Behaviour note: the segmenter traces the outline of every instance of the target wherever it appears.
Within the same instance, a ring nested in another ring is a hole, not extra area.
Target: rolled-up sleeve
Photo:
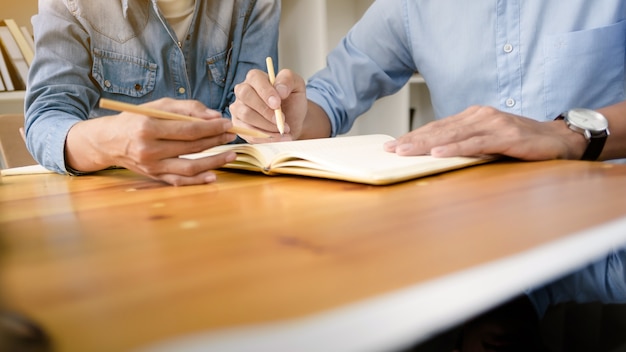
[[[312,76],[307,85],[307,98],[320,106],[329,116],[332,128],[332,136],[349,131],[357,117],[369,109],[377,99],[394,93],[403,87],[415,71],[408,39],[408,14],[405,0],[390,0],[386,1],[376,1],[339,44],[327,57],[327,67]]]
[[[90,79],[91,60],[87,35],[61,1],[42,1],[39,5],[39,13],[33,17],[33,26],[36,43],[36,56],[30,69],[25,102],[25,130],[28,148],[38,163],[51,170],[61,173],[67,173],[64,155],[65,142],[69,129],[76,123],[87,119],[92,106],[97,102],[99,95],[98,90]]]

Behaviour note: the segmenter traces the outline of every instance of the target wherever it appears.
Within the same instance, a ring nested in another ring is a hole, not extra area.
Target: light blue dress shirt
[[[230,117],[229,106],[235,100],[233,87],[243,80],[250,69],[265,69],[265,57],[272,56],[276,61],[280,3],[276,0],[197,0],[195,12],[187,37],[179,48],[175,33],[159,11],[155,0],[47,0],[39,2],[39,12],[33,19],[36,53],[31,67],[25,102],[26,112],[25,128],[28,148],[38,162],[47,168],[62,173],[67,172],[64,156],[65,139],[70,128],[79,121],[113,113],[97,107],[100,97],[138,104],[164,97],[180,99],[196,99]]]
[[[327,68],[310,78],[307,89],[308,98],[322,107],[330,117],[333,135],[347,132],[357,117],[368,109],[377,98],[394,93],[404,86],[414,72],[420,71],[430,91],[435,117],[441,118],[457,113],[472,105],[489,105],[504,111],[543,121],[554,119],[561,112],[574,107],[597,108],[625,100],[626,0],[481,0],[471,1],[449,0],[377,0],[328,57]]]
[[[562,112],[573,107],[597,108],[623,101],[625,97],[626,0],[619,0],[377,0],[327,58],[327,67],[313,76],[307,84],[307,98],[321,106],[330,118],[333,136],[349,131],[355,119],[369,108],[376,99],[394,93],[404,86],[415,72],[421,73],[429,89],[436,118],[443,118],[461,111],[472,105],[490,105],[503,111],[543,121],[552,120]],[[548,306],[565,301],[579,301],[626,302],[626,250],[612,252],[602,260],[544,287],[527,292],[539,315],[543,315]]]
[[[551,305],[564,302],[600,302],[608,304],[615,303],[626,304],[626,250],[622,249],[613,251],[604,258],[542,287],[529,289],[526,293],[536,310],[539,316],[543,316]]]

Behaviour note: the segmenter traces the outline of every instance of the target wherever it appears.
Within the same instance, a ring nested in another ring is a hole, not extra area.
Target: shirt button
[[[110,81],[109,80],[105,80],[104,83],[105,87],[110,88],[112,85]]]
[[[178,87],[178,93],[181,94],[185,94],[186,90],[184,87],[180,87],[179,89]]]
[[[513,46],[510,44],[508,43],[504,45],[503,49],[505,53],[511,53],[513,50]]]
[[[516,102],[514,99],[510,98],[505,101],[506,106],[510,108],[514,106],[515,106]]]

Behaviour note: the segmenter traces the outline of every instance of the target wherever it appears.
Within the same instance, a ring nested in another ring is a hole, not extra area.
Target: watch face
[[[567,112],[567,118],[571,124],[579,128],[595,132],[603,131],[608,128],[608,122],[605,117],[601,114],[593,110],[585,109],[573,109]]]

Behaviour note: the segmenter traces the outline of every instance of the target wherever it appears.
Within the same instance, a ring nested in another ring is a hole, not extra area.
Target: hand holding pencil
[[[233,151],[191,160],[179,156],[200,152],[215,146],[232,142],[235,138],[234,134],[263,136],[262,131],[235,126],[217,111],[209,109],[199,101],[162,98],[148,104],[137,105],[118,102],[101,98],[101,106],[106,109],[122,111],[118,114],[112,114],[82,121],[75,124],[67,134],[65,148],[67,169],[85,173],[102,170],[112,166],[123,167],[154,179],[175,185],[185,185],[210,183],[216,180],[216,170],[237,157]]]
[[[248,143],[260,143],[295,140],[305,138],[318,138],[330,135],[330,126],[328,117],[323,114],[323,110],[315,104],[309,102],[307,98],[305,80],[295,72],[287,68],[281,70],[275,73],[271,58],[266,60],[266,67],[250,70],[247,75],[245,81],[235,87],[236,98],[234,103],[229,106],[234,125],[249,127],[272,135],[272,139],[262,139],[249,136],[242,136]],[[329,126],[327,131],[320,132],[320,127],[324,128],[325,124]],[[313,119],[309,119],[311,110],[315,115]]]
[[[185,121],[197,121],[202,119],[195,117],[174,113],[156,109],[150,108],[144,106],[131,104],[103,98],[100,101],[100,107],[105,109],[135,113],[161,119]],[[245,135],[262,138],[269,138],[270,136],[260,131],[241,127],[234,126],[229,129],[228,132],[241,135]]]
[[[270,84],[274,87],[276,78],[274,68],[273,61],[271,57],[266,57],[266,63]],[[284,133],[284,118],[283,113],[281,108],[279,108],[274,110],[277,127],[281,135],[285,134]]]

